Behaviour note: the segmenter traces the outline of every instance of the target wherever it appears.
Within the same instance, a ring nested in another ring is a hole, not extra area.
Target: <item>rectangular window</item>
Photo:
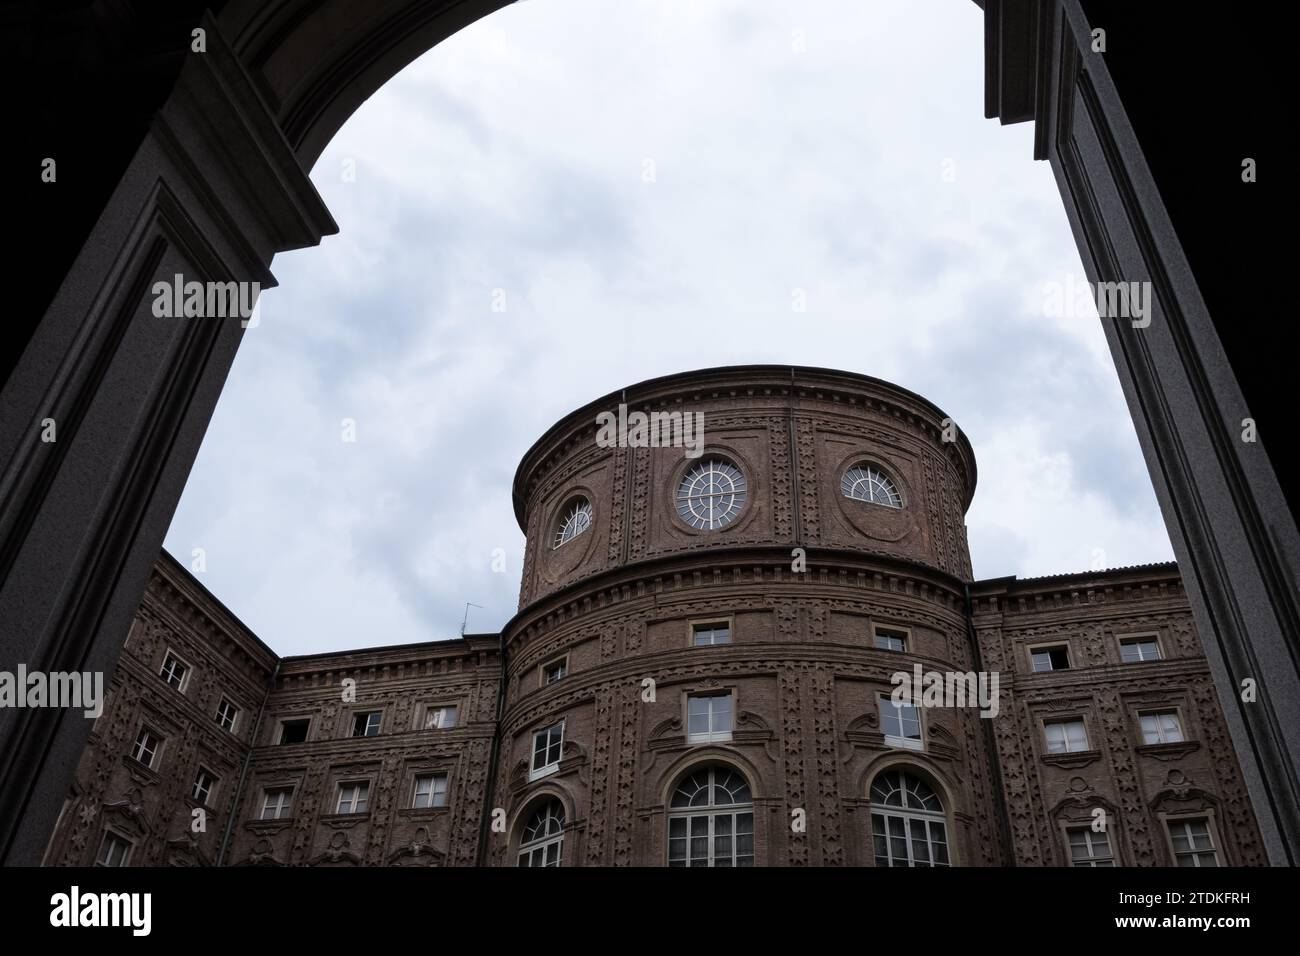
[[[1048,753],[1082,752],[1089,749],[1085,725],[1083,719],[1073,719],[1045,722],[1044,727]]]
[[[529,780],[536,779],[551,773],[557,770],[561,755],[564,725],[562,721],[536,731],[533,736],[533,745]]]
[[[946,867],[951,865],[946,840],[946,829],[943,820],[880,810],[871,813],[875,862],[877,867]]]
[[[178,690],[182,689],[189,670],[188,666],[179,660],[175,655],[168,653],[165,658],[160,674],[166,683]]]
[[[1120,639],[1121,658],[1124,663],[1133,663],[1162,659],[1157,639],[1153,636]]]
[[[879,700],[879,715],[881,728],[887,745],[912,749],[923,749],[921,722],[918,709],[913,703],[902,701],[896,703],[890,695],[880,695]]]
[[[687,708],[688,726],[688,742],[695,743],[722,741],[730,741],[732,737],[732,696],[730,692],[723,693],[692,695],[688,696]]]
[[[94,865],[102,867],[122,867],[127,865],[133,845],[130,841],[110,831],[105,831]]]
[[[197,802],[206,806],[217,781],[216,776],[204,768],[200,767],[197,773],[192,790],[192,798]]]
[[[710,622],[712,623],[693,624],[692,629],[692,646],[709,646],[731,643],[731,630],[729,622]]]
[[[1181,867],[1218,867],[1219,863],[1207,817],[1166,821],[1169,831],[1177,865]]]
[[[301,743],[306,741],[310,724],[310,718],[286,720],[281,722],[281,730],[279,740],[280,745]]]
[[[233,734],[240,710],[229,699],[222,697],[219,703],[216,714],[216,720],[221,728]]]
[[[555,683],[567,676],[567,658],[550,663],[543,668],[543,685],[549,685]]]
[[[885,650],[902,652],[906,650],[907,634],[903,631],[895,629],[876,626],[873,631],[873,641],[875,648]]]
[[[444,773],[416,775],[415,780],[412,807],[419,808],[442,807],[446,806],[447,796],[448,775]]]
[[[366,737],[379,735],[382,715],[381,711],[357,713],[354,717],[352,737]]]
[[[336,812],[340,814],[365,813],[368,808],[368,800],[369,784],[365,780],[360,782],[344,783],[339,785],[337,808]]]
[[[454,705],[430,707],[426,713],[425,729],[448,729],[453,728],[457,725],[458,715],[458,707]]]
[[[287,818],[291,813],[292,787],[278,787],[266,789],[259,819],[264,820],[273,820]]]
[[[1139,714],[1139,720],[1144,744],[1180,743],[1185,739],[1177,712],[1172,710]]]
[[[1033,672],[1044,672],[1069,669],[1070,665],[1068,646],[1063,644],[1050,647],[1035,648],[1031,652],[1032,666]]]
[[[674,816],[669,818],[668,863],[670,867],[752,867],[754,862],[754,832],[752,811],[738,812],[719,812]]]
[[[132,750],[132,757],[145,766],[152,769],[161,740],[147,729],[140,729]]]
[[[1067,831],[1072,867],[1111,867],[1115,865],[1107,834],[1095,831],[1089,826],[1072,828]]]

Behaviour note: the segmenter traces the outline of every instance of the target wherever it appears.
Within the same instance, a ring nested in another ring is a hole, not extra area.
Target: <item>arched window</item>
[[[518,857],[518,867],[561,866],[565,817],[563,806],[558,799],[550,799],[542,804],[529,818],[521,833]]]
[[[870,464],[862,463],[849,468],[844,474],[841,483],[842,493],[849,498],[893,508],[902,508],[901,495],[893,481],[882,471]]]
[[[682,867],[744,867],[753,866],[754,850],[752,795],[748,784],[740,774],[726,766],[714,765],[694,769],[679,782],[671,797],[668,819],[669,866]]]
[[[914,775],[901,770],[891,770],[879,774],[872,783],[870,794],[875,861],[877,866],[950,866],[947,846],[945,817],[942,802],[932,787]]]
[[[741,513],[747,498],[746,479],[737,467],[722,458],[710,458],[695,465],[683,477],[677,493],[676,503],[680,518],[695,529],[715,530],[730,523]]]
[[[556,530],[553,548],[558,548],[565,543],[586,531],[590,528],[592,521],[592,506],[589,500],[584,497],[580,497],[572,500],[564,510]]]

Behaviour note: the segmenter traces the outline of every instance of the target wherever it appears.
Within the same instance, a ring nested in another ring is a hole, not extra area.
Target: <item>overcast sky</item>
[[[319,246],[275,258],[279,288],[264,294],[258,326],[248,330],[165,544],[186,565],[203,548],[202,582],[279,654],[296,654],[457,636],[468,600],[470,632],[497,631],[516,610],[523,543],[509,498],[512,473],[527,447],[566,412],[625,384],[688,369],[748,362],[843,368],[891,380],[936,402],[971,438],[980,482],[967,522],[976,577],[1031,576],[1172,559],[1172,553],[1095,310],[1051,308],[1050,292],[1085,279],[1049,166],[1032,160],[1032,125],[1003,126],[983,118],[982,13],[970,0],[845,3],[840,0],[526,0],[479,21],[416,61],[363,105],[326,150],[311,176],[342,229]],[[343,441],[343,419],[355,421],[355,442]],[[492,570],[496,548],[506,554],[504,572]]]

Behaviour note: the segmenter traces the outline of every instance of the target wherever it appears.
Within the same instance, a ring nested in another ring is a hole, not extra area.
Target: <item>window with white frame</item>
[[[534,732],[529,779],[533,780],[554,772],[558,769],[562,749],[564,721],[542,728]]]
[[[1180,867],[1219,867],[1219,862],[1208,818],[1166,820],[1174,852],[1176,864]]]
[[[885,737],[885,743],[889,746],[920,750],[924,747],[920,714],[919,710],[914,703],[906,701],[895,701],[892,696],[882,694],[879,698],[879,717],[881,729]]]
[[[133,846],[132,842],[112,831],[105,831],[95,861],[95,866],[102,867],[123,867],[127,865]]]
[[[1072,867],[1113,867],[1115,863],[1107,833],[1093,830],[1091,826],[1068,828],[1067,833]]]
[[[259,816],[260,820],[275,820],[287,818],[291,815],[293,789],[289,787],[275,787],[265,789],[263,802]]]
[[[189,670],[188,666],[172,653],[168,652],[165,657],[161,670],[160,675],[167,684],[179,690],[183,689]]]
[[[747,499],[746,478],[732,463],[720,458],[708,458],[691,467],[681,480],[676,497],[677,513],[687,525],[698,530],[715,530],[723,527],[735,520],[743,509]]]
[[[382,711],[373,711],[354,714],[352,734],[353,737],[366,737],[379,735],[381,727],[382,717]]]
[[[1080,717],[1071,719],[1050,721],[1044,723],[1045,738],[1048,752],[1052,754],[1087,751],[1089,746],[1085,723]]]
[[[670,800],[668,819],[668,863],[674,867],[752,867],[754,863],[754,831],[753,800],[749,784],[738,772],[721,764],[692,769],[677,785]]]
[[[1068,645],[1064,644],[1050,646],[1031,649],[1031,655],[1032,671],[1037,672],[1045,672],[1070,669],[1070,662]]]
[[[368,805],[369,783],[365,781],[339,783],[336,812],[341,814],[367,813]]]
[[[1125,663],[1132,663],[1157,660],[1162,659],[1159,643],[1157,638],[1153,635],[1124,638],[1120,640],[1121,659]]]
[[[131,757],[148,768],[154,767],[157,753],[162,740],[155,734],[146,728],[141,728],[132,749]]]
[[[1178,743],[1185,740],[1178,714],[1175,710],[1142,713],[1138,716],[1144,744]]]
[[[457,725],[458,715],[458,707],[454,705],[439,705],[429,707],[426,712],[425,721],[425,729],[451,729]]]
[[[593,516],[593,510],[590,501],[583,497],[578,497],[569,502],[563,511],[561,517],[557,523],[553,544],[553,548],[557,548],[583,533],[591,527]]]
[[[731,628],[728,622],[699,623],[692,625],[692,646],[708,646],[726,644],[731,643]]]
[[[430,808],[446,806],[447,799],[448,773],[429,773],[415,775],[412,808]]]
[[[567,658],[562,658],[544,665],[542,670],[543,678],[543,686],[548,685],[558,682],[568,675],[567,662]]]
[[[240,711],[238,707],[225,697],[221,697],[216,713],[216,721],[221,728],[229,732],[234,733]]]
[[[733,720],[732,696],[729,691],[720,693],[694,694],[688,696],[687,707],[688,741],[692,743],[723,742],[732,740]]]
[[[873,642],[876,649],[902,652],[906,650],[907,642],[907,635],[905,631],[894,628],[875,626],[873,630]]]
[[[562,865],[563,834],[565,815],[563,807],[559,800],[553,798],[546,801],[531,814],[521,832],[518,859],[518,867],[558,867]]]
[[[876,466],[868,463],[859,463],[846,470],[841,479],[841,490],[843,495],[848,498],[893,508],[902,508],[901,495],[892,479]]]
[[[191,795],[194,800],[200,804],[207,805],[218,778],[205,768],[200,767],[197,772]]]
[[[873,843],[876,867],[934,867],[950,865],[946,836],[946,817],[941,799],[930,785],[915,775],[900,769],[885,771],[877,775],[870,788],[870,796]]]

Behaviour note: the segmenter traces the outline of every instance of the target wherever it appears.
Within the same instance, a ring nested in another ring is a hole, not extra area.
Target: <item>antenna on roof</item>
[[[462,637],[464,636],[466,630],[468,614],[468,610],[470,607],[474,607],[482,609],[482,606],[470,602],[466,602],[464,615],[460,632]]]

